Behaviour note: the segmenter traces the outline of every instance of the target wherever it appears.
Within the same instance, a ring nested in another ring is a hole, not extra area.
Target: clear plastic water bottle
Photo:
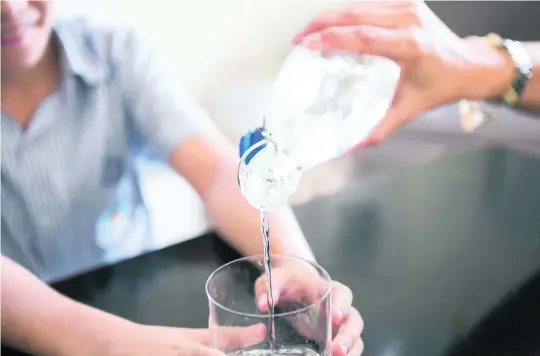
[[[245,134],[240,141],[240,152],[241,160],[237,177],[243,193],[250,204],[260,209],[270,210],[282,207],[295,191],[303,172],[318,164],[343,154],[365,139],[383,118],[391,103],[400,74],[399,66],[387,58],[347,53],[322,54],[302,46],[296,46],[286,59],[273,85],[273,96],[271,108],[262,126]]]

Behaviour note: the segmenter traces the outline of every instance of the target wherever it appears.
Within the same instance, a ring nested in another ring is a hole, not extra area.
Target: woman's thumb
[[[278,304],[281,291],[283,284],[283,280],[277,272],[272,278],[271,295],[269,291],[267,283],[266,276],[261,276],[258,282],[258,287],[256,291],[256,304],[260,311],[264,312],[268,311],[268,305],[276,306]]]

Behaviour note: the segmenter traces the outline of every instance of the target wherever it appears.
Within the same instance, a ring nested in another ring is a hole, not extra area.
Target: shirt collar
[[[87,85],[95,85],[106,79],[109,73],[109,68],[106,66],[108,61],[104,58],[104,54],[99,52],[95,36],[87,26],[73,22],[57,24],[54,28],[54,34],[60,45],[60,51],[67,69],[72,73],[84,80]]]

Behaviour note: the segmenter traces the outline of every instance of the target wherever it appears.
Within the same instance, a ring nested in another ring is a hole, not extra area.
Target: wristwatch
[[[531,58],[528,52],[520,42],[502,38],[498,34],[490,33],[484,37],[488,43],[494,47],[505,51],[510,57],[514,63],[515,67],[515,77],[511,84],[501,93],[500,100],[508,106],[512,107],[516,105],[524,91],[528,82],[531,79],[533,66]]]
[[[512,107],[518,103],[525,89],[527,84],[532,77],[533,64],[530,56],[524,47],[520,42],[502,38],[498,34],[490,33],[485,36],[485,40],[491,45],[506,52],[512,60],[515,66],[515,76],[513,82],[500,94],[499,101],[507,106]],[[473,132],[484,124],[495,119],[495,111],[489,108],[488,104],[478,101],[462,100],[459,102],[460,120],[462,129],[466,132]]]

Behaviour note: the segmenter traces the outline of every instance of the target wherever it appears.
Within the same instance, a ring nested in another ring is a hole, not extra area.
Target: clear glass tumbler
[[[317,264],[299,258],[273,255],[271,261],[271,271],[273,283],[273,293],[274,313],[268,314],[266,274],[264,270],[264,260],[262,255],[242,258],[231,262],[217,269],[208,279],[206,289],[209,301],[209,325],[212,346],[228,355],[249,356],[326,356],[330,354],[329,349],[332,331],[331,320],[331,293],[330,278],[327,272]]]

